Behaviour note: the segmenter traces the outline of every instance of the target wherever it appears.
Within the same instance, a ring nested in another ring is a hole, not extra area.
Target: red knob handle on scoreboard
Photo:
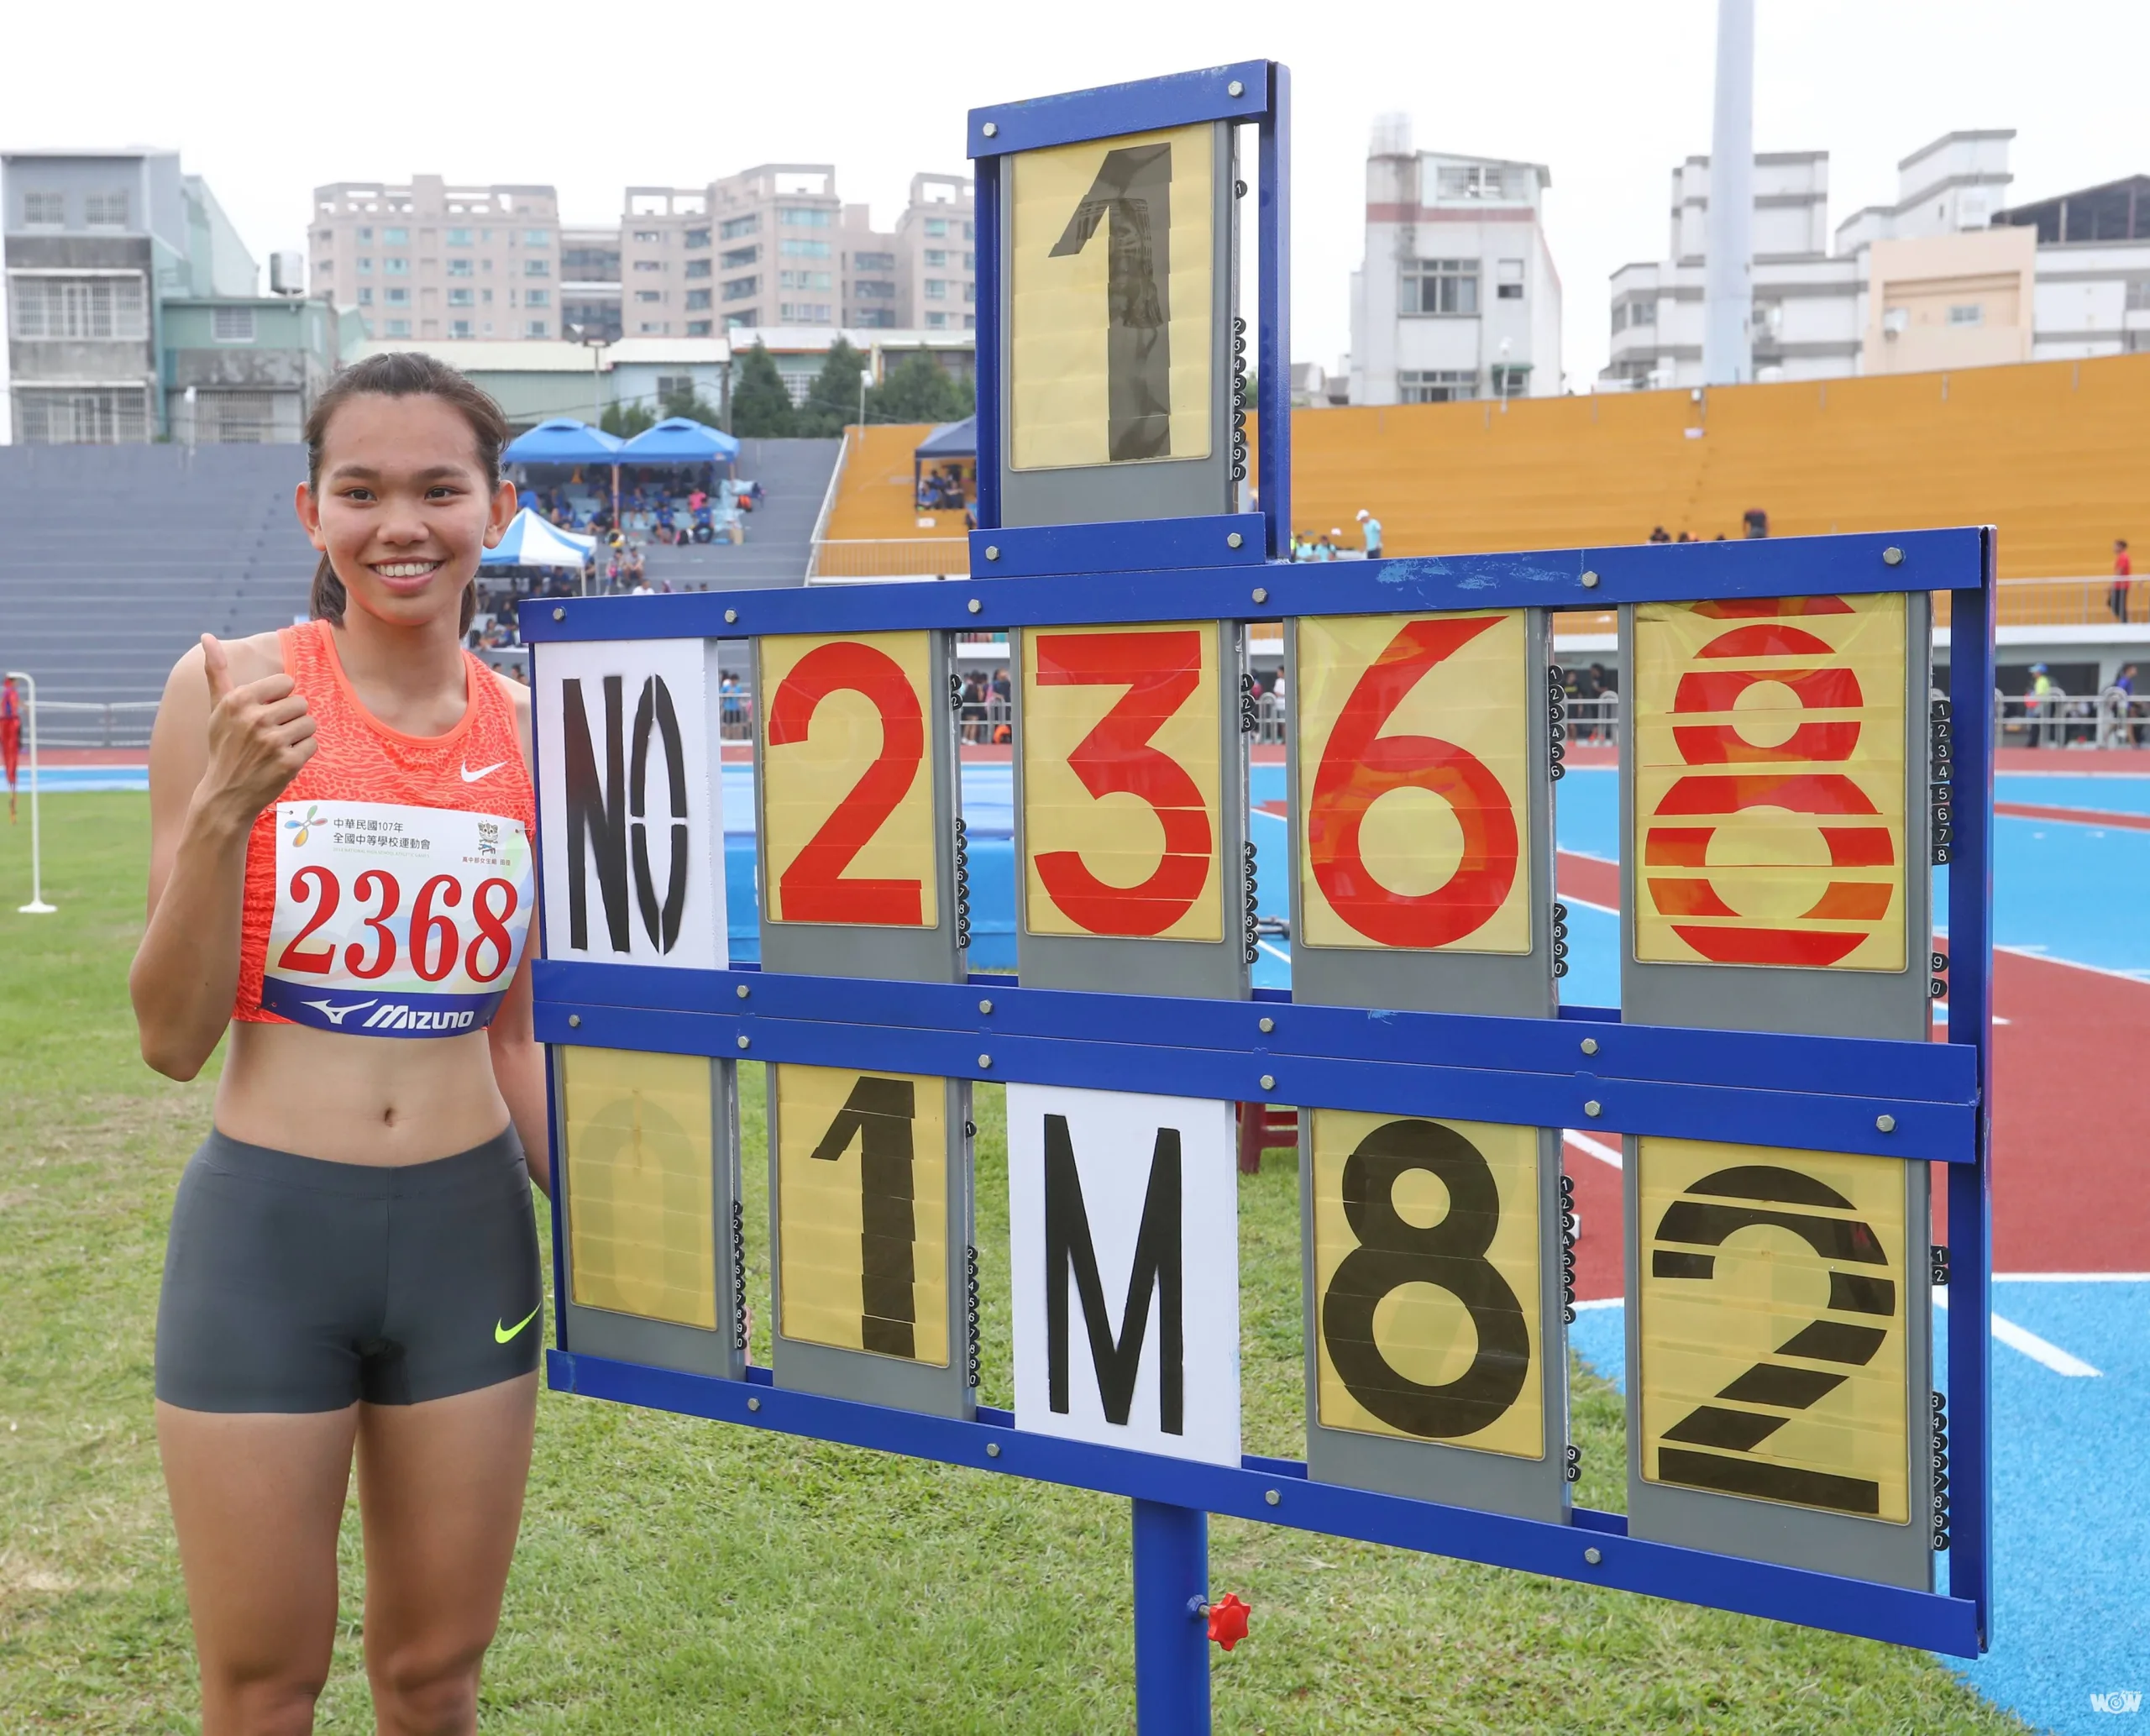
[[[1249,1627],[1250,1608],[1234,1593],[1228,1592],[1222,1599],[1206,1607],[1208,1619],[1208,1636],[1229,1653],[1240,1639],[1246,1637]]]

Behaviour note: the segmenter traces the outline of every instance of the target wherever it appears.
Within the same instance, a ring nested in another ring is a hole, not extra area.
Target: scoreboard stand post
[[[1209,1728],[1208,1514],[1292,1527],[1974,1658],[1990,1630],[1990,1214],[1993,532],[1988,528],[1293,565],[1289,561],[1288,73],[1256,60],[977,111],[980,489],[967,581],[560,601],[523,618],[534,656],[544,948],[534,970],[536,1032],[553,1048],[556,1389],[1130,1499],[1139,1729]],[[1631,665],[1622,768],[1622,952],[1628,1013],[1560,1003],[1566,945],[1550,830],[1565,721],[1549,648],[1554,611],[1618,609]],[[1237,1106],[1298,1112],[1308,1462],[1245,1453],[1240,1427]],[[1576,1225],[1559,1167],[1563,1128],[1618,1141],[1626,1156],[1629,1512],[1577,1508],[1565,1395]],[[939,696],[957,637],[1005,632],[1019,667],[1014,732],[1017,977],[973,973],[957,719]],[[715,644],[753,642],[761,966],[726,958]],[[973,1087],[1007,1087],[1014,1409],[980,1404]],[[1254,853],[1243,647],[1247,624],[1282,620],[1293,664],[1286,860]],[[745,1361],[746,1252],[731,1081],[741,1060],[768,1063],[774,1370]],[[1927,1387],[1927,1163],[1945,1171],[1948,1413]],[[1290,888],[1298,992],[1253,989],[1257,868]],[[1236,312],[1246,128],[1256,128],[1258,328]],[[1933,591],[1953,602],[1947,700],[1928,692],[1925,625]],[[1948,951],[1933,953],[1927,876],[1946,863]],[[1928,997],[1947,996],[1947,1041],[1932,1041]]]

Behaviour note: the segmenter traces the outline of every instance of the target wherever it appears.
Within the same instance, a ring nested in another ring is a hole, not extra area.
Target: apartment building
[[[2005,207],[2011,129],[1964,129],[1943,135],[1899,161],[1896,201],[1861,208],[1827,234],[1828,156],[1820,151],[1756,155],[1752,342],[1758,380],[1922,371],[2150,350],[2150,177],[2135,177],[2027,204]],[[1612,277],[1612,358],[1600,385],[1684,387],[1701,383],[1708,160],[1693,157],[1674,172],[1670,259],[1624,266]]]
[[[912,176],[907,207],[898,220],[894,236],[898,288],[896,312],[885,324],[925,330],[976,330],[977,271],[974,182],[967,176],[926,173]]]
[[[560,232],[561,317],[563,335],[585,341],[616,343],[624,336],[620,232],[616,227],[578,227],[564,225]]]
[[[409,183],[341,182],[316,188],[309,235],[310,273],[314,294],[358,312],[364,336],[390,338],[552,338],[562,334],[562,274],[557,197],[549,186],[450,186],[438,176],[414,176]]]
[[[1379,405],[1558,395],[1561,389],[1561,286],[1544,234],[1541,203],[1551,176],[1544,165],[1413,149],[1408,118],[1391,114],[1377,122],[1366,164],[1364,264],[1353,275],[1349,398],[1351,403]]]
[[[257,265],[202,178],[183,172],[176,151],[135,149],[113,151],[24,150],[0,154],[0,228],[4,228],[11,438],[21,444],[137,443],[168,435],[187,440],[294,438],[337,340],[333,320],[298,317],[278,298],[257,296]]]
[[[534,186],[448,186],[441,176],[416,176],[406,185],[348,181],[316,189],[310,241],[313,294],[359,312],[368,338],[445,340],[575,338],[587,341],[707,338],[747,328],[974,330],[976,281],[973,183],[962,176],[915,176],[908,206],[892,232],[874,229],[868,206],[842,201],[831,164],[768,163],[692,188],[628,186],[617,224],[560,226],[554,188]]]

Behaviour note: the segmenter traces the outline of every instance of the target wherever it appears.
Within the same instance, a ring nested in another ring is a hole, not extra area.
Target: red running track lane
[[[1994,1029],[1995,1149],[1993,1163],[1995,1270],[2013,1272],[2142,1271],[2144,1215],[2137,1203],[2146,1096],[2138,1070],[2150,1051],[2150,984],[2020,952],[2000,952],[1995,959]],[[1618,1297],[1623,1290],[1619,1172],[1570,1141],[1564,1151],[1583,1223],[1576,1249],[1578,1299]],[[1558,878],[1562,895],[1610,908],[1618,905],[1618,868],[1608,862],[1561,852]],[[1944,1178],[1935,1166],[1936,1233],[1945,1238]],[[1590,1135],[1607,1146],[1617,1140]]]

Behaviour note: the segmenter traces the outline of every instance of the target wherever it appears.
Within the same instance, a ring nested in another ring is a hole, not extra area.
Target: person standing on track
[[[534,898],[527,695],[463,649],[479,561],[516,510],[499,464],[506,429],[497,405],[454,370],[423,355],[383,354],[348,368],[324,390],[306,425],[309,474],[296,511],[321,557],[308,623],[226,644],[207,634],[170,676],[152,736],[149,917],[129,981],[145,1060],[171,1078],[193,1078],[230,1028],[211,1132],[185,1170],[174,1208],[155,1339],[156,1424],[200,1660],[205,1736],[309,1731],[336,1637],[338,1534],[355,1450],[365,1553],[364,1658],[381,1733],[474,1732],[480,1668],[497,1623],[532,1450],[542,1288],[529,1185],[548,1186],[543,1056],[532,1036],[526,945]]]

